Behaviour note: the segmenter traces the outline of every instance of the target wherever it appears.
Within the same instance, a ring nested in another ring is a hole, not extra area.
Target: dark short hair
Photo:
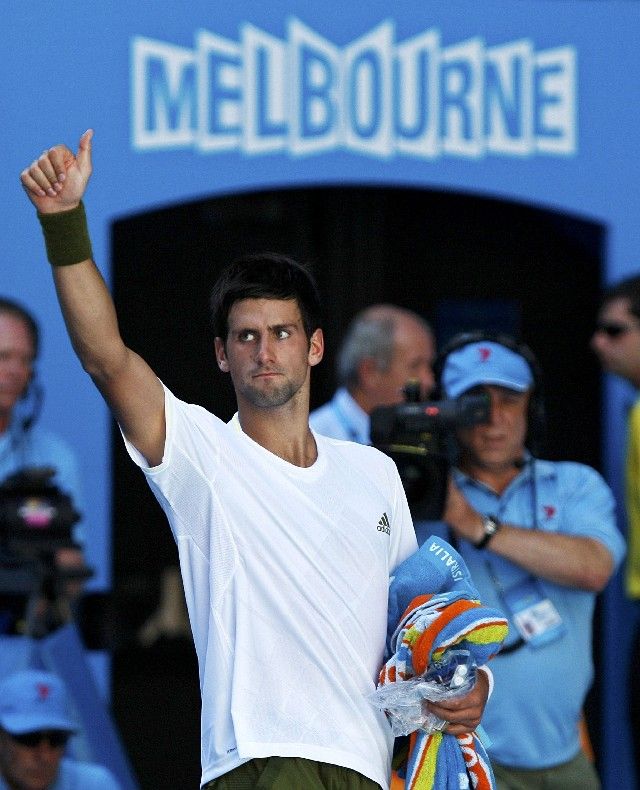
[[[616,299],[629,299],[629,309],[631,313],[640,318],[640,275],[636,275],[620,281],[608,287],[604,292],[601,304],[604,305]]]
[[[228,317],[233,304],[244,299],[272,299],[295,300],[299,307],[305,332],[308,339],[320,325],[321,306],[319,294],[315,280],[308,267],[286,256],[273,253],[262,253],[244,256],[235,260],[225,268],[213,287],[210,298],[211,318],[215,335],[226,341],[228,334]]]
[[[26,327],[31,337],[34,353],[34,358],[37,357],[39,349],[39,328],[35,319],[28,310],[19,303],[9,298],[0,296],[0,315],[4,314],[8,314],[22,321]]]

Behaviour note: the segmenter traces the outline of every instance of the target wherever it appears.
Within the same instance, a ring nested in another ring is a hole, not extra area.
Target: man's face
[[[323,338],[321,329],[315,331],[310,340],[306,336],[300,311],[296,300],[262,299],[244,299],[233,304],[228,317],[229,332],[225,344],[220,337],[215,339],[216,355],[221,370],[230,373],[236,393],[239,407],[246,406],[261,409],[277,408],[305,397],[308,409],[309,375],[310,367],[319,363],[323,353]]]
[[[20,319],[8,313],[0,313],[0,425],[8,420],[17,402],[27,386],[32,373],[34,354],[33,340],[26,324]]]
[[[22,745],[15,740],[6,732],[0,729],[0,773],[11,790],[47,790],[54,782],[57,776],[61,759],[64,752],[64,746],[52,746],[46,738],[40,740],[39,744],[35,746],[28,746]]]
[[[640,385],[640,319],[629,311],[629,300],[625,298],[618,298],[605,303],[598,314],[597,327],[591,339],[591,345],[605,370],[632,381],[636,386]]]
[[[377,371],[373,379],[372,385],[376,405],[382,406],[400,404],[404,399],[404,388],[408,381],[417,380],[420,385],[420,400],[426,400],[434,387],[434,377],[432,367],[435,356],[435,348],[432,336],[420,323],[405,315],[396,318],[396,326],[394,334],[394,351],[390,365],[386,370]]]
[[[524,452],[528,418],[529,391],[523,393],[497,386],[490,385],[475,389],[472,392],[487,392],[490,398],[491,405],[489,422],[458,430],[457,435],[459,443],[463,451],[463,467],[472,471],[474,467],[489,471],[501,472],[515,468],[514,464],[521,460]]]

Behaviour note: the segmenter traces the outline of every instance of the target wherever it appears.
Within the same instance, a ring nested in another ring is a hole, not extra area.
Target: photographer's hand
[[[61,592],[64,597],[71,604],[75,603],[82,593],[84,587],[85,581],[81,576],[81,572],[87,570],[82,551],[78,548],[64,547],[56,550],[55,557],[55,563],[57,571],[62,574],[68,574],[70,578],[67,579],[63,582]],[[74,578],[75,573],[79,573],[79,578]]]
[[[567,587],[600,592],[608,581],[614,568],[611,554],[602,542],[594,538],[552,532],[535,528],[526,528],[503,522],[487,548],[496,554],[518,565],[533,575]],[[477,546],[485,535],[483,516],[471,507],[454,481],[450,477],[443,519],[457,536]]]
[[[443,515],[443,519],[451,528],[458,537],[463,538],[474,544],[481,540],[484,534],[483,522],[481,514],[471,507],[451,476],[449,478],[447,496]]]

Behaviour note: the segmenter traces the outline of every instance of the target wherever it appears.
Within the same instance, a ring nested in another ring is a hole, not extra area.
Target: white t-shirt
[[[202,784],[230,770],[248,759],[275,755],[302,757],[351,768],[388,788],[392,739],[385,717],[365,700],[379,674],[385,641],[389,573],[418,547],[404,492],[394,462],[375,449],[315,435],[319,455],[312,467],[300,468],[277,457],[243,433],[236,416],[228,425],[201,407],[182,402],[165,389],[167,439],[162,464],[148,469],[142,456],[128,443],[129,455],[143,469],[150,486],[168,518],[178,546],[183,581],[199,664],[202,703]]]

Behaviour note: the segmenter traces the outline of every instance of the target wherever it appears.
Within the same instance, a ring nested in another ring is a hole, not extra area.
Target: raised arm
[[[92,171],[91,146],[93,133],[90,129],[82,135],[76,155],[64,145],[58,145],[47,150],[21,173],[21,182],[29,198],[37,209],[46,232],[48,252],[58,297],[72,345],[82,364],[102,394],[127,437],[152,466],[162,461],[165,437],[164,391],[153,371],[141,357],[126,347],[120,335],[116,314],[112,299],[104,281],[93,261],[81,201]]]

